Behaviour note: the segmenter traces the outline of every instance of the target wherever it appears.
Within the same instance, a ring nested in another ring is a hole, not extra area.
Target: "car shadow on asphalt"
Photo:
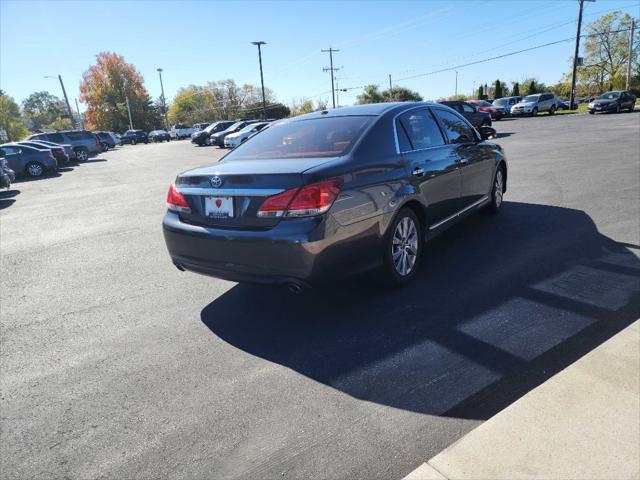
[[[21,177],[17,177],[13,183],[16,184],[26,182],[30,182],[46,180],[59,177],[63,176],[60,173],[56,172],[54,173],[49,173],[42,175],[43,176],[32,178],[34,177],[27,177],[23,176]]]
[[[497,132],[496,137],[497,139],[502,138],[508,137],[513,135],[515,133],[511,132]]]
[[[434,240],[427,247],[420,274],[411,285],[398,289],[379,289],[363,279],[296,296],[276,288],[238,284],[203,309],[200,318],[212,333],[240,350],[284,366],[356,398],[401,409],[456,418],[487,419],[633,322],[640,316],[640,266],[638,246],[620,244],[599,233],[592,219],[581,210],[506,201],[500,216],[474,215]]]

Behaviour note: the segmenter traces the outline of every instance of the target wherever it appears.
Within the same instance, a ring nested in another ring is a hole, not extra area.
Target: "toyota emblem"
[[[222,186],[223,182],[222,178],[219,177],[219,176],[215,176],[211,178],[210,182],[211,184],[214,188],[218,188]]]

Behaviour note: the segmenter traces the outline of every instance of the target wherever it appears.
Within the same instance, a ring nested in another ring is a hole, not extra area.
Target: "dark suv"
[[[73,130],[69,131],[62,131],[51,133],[40,133],[29,136],[26,140],[32,140],[39,141],[43,140],[59,144],[67,144],[72,145],[77,161],[86,161],[89,157],[97,154],[102,151],[102,144],[96,135],[86,130]]]
[[[122,144],[128,144],[134,145],[138,143],[143,143],[147,144],[149,141],[147,133],[141,130],[127,130],[120,138]]]
[[[481,126],[492,126],[491,113],[479,111],[475,106],[463,101],[443,101],[438,103],[440,103],[449,107],[455,110],[466,118],[475,128],[479,128]]]
[[[211,145],[212,143],[211,136],[222,131],[223,131],[235,123],[234,121],[221,120],[213,123],[209,125],[205,128],[199,131],[193,133],[191,138],[191,142],[199,146]]]

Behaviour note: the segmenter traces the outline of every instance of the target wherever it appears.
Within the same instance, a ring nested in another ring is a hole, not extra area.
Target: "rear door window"
[[[475,113],[475,110],[471,105],[464,103],[463,102],[462,107],[463,112],[468,113]]]
[[[448,138],[450,143],[458,144],[474,142],[477,138],[474,129],[463,119],[451,112],[438,109],[434,109],[435,114],[441,126],[445,132]]]
[[[55,143],[65,143],[65,141],[63,135],[59,133],[50,133],[52,134],[48,134],[48,140]]]
[[[412,147],[411,150],[419,150],[444,145],[445,142],[441,132],[430,111],[425,108],[420,110],[412,110],[401,115],[398,119],[407,134]]]

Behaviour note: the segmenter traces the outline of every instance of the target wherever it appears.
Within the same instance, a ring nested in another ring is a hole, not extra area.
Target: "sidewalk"
[[[640,321],[637,321],[538,387],[531,391],[408,475],[404,480],[510,479],[640,479]]]

